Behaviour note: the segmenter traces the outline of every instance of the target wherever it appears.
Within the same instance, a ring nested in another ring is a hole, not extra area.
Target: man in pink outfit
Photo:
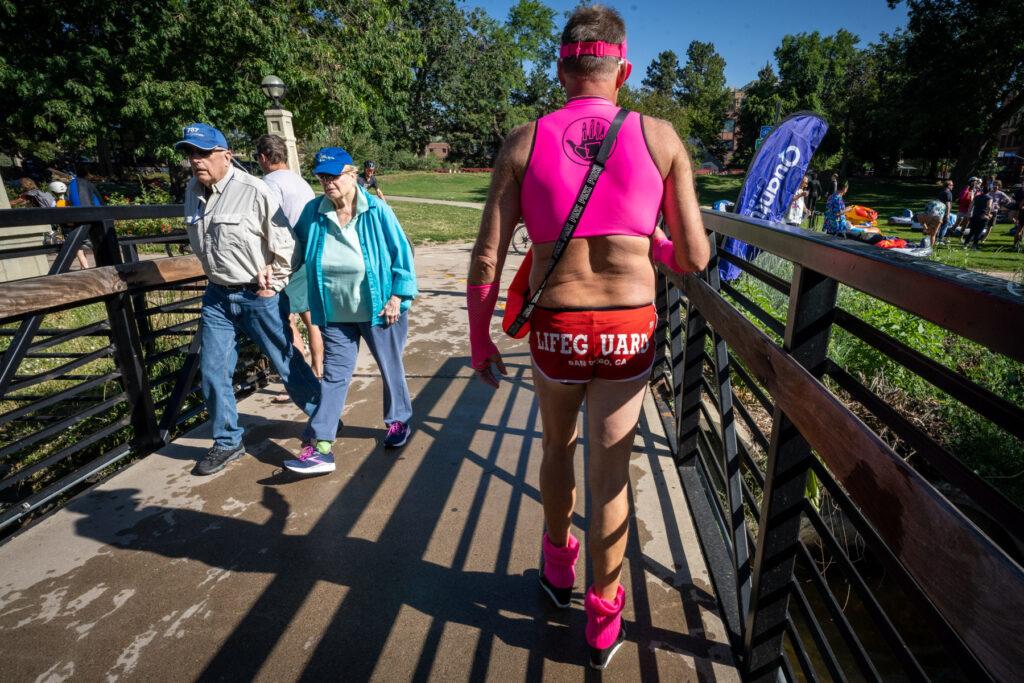
[[[576,9],[562,33],[558,76],[569,98],[564,108],[511,131],[499,153],[470,267],[467,292],[472,364],[479,378],[495,387],[506,368],[489,333],[504,261],[514,228],[522,217],[533,241],[529,288],[535,292],[545,274],[560,232],[613,121],[623,121],[588,203],[530,318],[530,350],[544,435],[540,485],[547,530],[542,539],[541,589],[557,607],[570,608],[580,544],[570,531],[576,496],[574,473],[578,414],[585,399],[589,449],[587,481],[592,502],[587,545],[595,577],[584,598],[590,666],[603,670],[626,638],[621,617],[626,598],[619,579],[627,541],[629,506],[628,462],[653,360],[655,274],[652,257],[683,273],[703,270],[710,254],[696,198],[690,158],[671,124],[630,112],[623,120],[615,101],[632,67],[626,59],[625,25],[616,11],[597,4]],[[663,214],[671,240],[654,231],[659,212]]]

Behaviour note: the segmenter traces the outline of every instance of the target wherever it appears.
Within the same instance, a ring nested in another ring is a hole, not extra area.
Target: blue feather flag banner
[[[814,113],[802,112],[788,117],[766,137],[750,165],[736,205],[737,214],[780,223],[799,186],[813,155],[828,129],[828,125],[822,117]],[[723,249],[750,262],[759,253],[759,249],[733,238],[726,238]],[[739,277],[743,271],[733,264],[721,261],[719,265],[721,281],[730,281]]]

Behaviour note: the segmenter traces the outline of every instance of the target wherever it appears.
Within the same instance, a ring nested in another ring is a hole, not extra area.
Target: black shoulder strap
[[[600,147],[597,155],[579,191],[574,205],[555,244],[544,278],[537,289],[509,327],[508,334],[514,336],[529,319],[543,291],[546,284],[574,233],[591,196],[597,181],[602,173],[619,130],[630,111],[622,107],[613,119]]]

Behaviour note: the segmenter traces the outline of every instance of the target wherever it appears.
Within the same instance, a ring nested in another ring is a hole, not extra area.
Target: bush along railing
[[[0,259],[45,253],[54,255],[48,275],[0,284],[0,536],[11,533],[27,521],[137,457],[151,452],[204,417],[205,408],[197,383],[199,349],[198,318],[205,281],[198,260],[187,252],[180,205],[0,210],[0,230],[14,226],[56,223],[77,225],[61,245],[0,252]],[[265,380],[265,364],[252,345],[244,349],[236,378],[236,390],[249,391]],[[69,267],[88,236],[97,267],[72,271]],[[118,237],[119,221],[128,221],[136,230],[150,220],[161,227],[153,237],[143,228],[140,236]]]
[[[660,349],[652,383],[733,645],[749,680],[908,679],[1009,680],[1018,677],[1024,658],[1019,642],[1024,596],[1022,493],[1016,481],[1024,470],[1024,413],[1021,409],[1024,299],[1013,283],[816,234],[716,212],[703,213],[713,248],[712,264],[701,277],[659,272]],[[719,251],[717,242],[726,235],[760,247],[765,253],[752,263]],[[719,282],[718,258],[737,264],[745,273],[737,283]],[[985,436],[987,452],[962,447]],[[933,413],[953,424],[936,429]]]

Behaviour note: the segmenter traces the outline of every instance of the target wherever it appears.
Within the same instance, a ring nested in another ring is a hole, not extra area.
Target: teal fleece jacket
[[[367,200],[369,208],[357,217],[356,227],[371,297],[372,315],[371,322],[372,326],[382,326],[386,323],[380,314],[392,294],[402,299],[401,312],[407,311],[418,293],[411,246],[391,208],[380,200],[367,194],[362,188],[356,188]],[[307,268],[308,292],[312,323],[323,326],[326,322],[324,303],[325,291],[321,259],[326,231],[331,221],[320,209],[324,197],[318,196],[306,204],[294,228]]]

